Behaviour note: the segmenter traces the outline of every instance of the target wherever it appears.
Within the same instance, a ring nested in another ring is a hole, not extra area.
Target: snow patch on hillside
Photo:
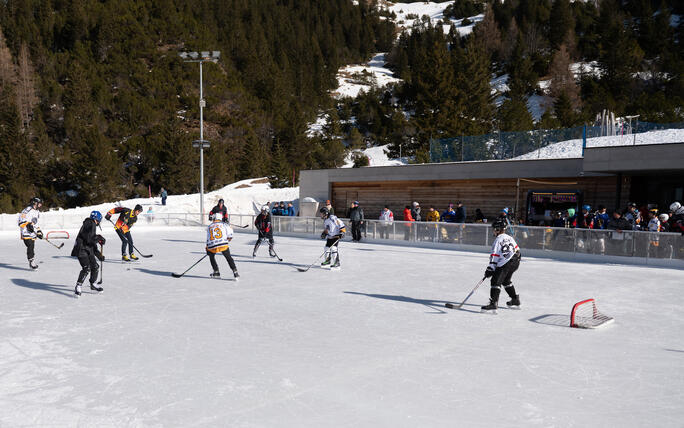
[[[403,30],[410,32],[411,28],[416,24],[421,24],[423,16],[428,16],[432,25],[435,26],[441,25],[445,33],[449,33],[452,23],[462,37],[471,33],[475,24],[483,19],[485,15],[481,14],[467,18],[470,22],[470,24],[463,25],[464,19],[445,19],[443,12],[448,6],[454,3],[453,1],[440,3],[428,2],[398,3],[389,5],[388,9],[396,14],[395,24]],[[444,21],[448,22],[445,25]]]
[[[353,167],[352,153],[356,152],[360,152],[369,158],[369,166],[387,166],[406,165],[410,162],[407,157],[404,157],[396,159],[390,159],[385,151],[387,150],[389,145],[371,147],[366,149],[353,151],[348,154],[345,159],[345,162],[342,168],[349,168]]]
[[[401,79],[396,78],[391,70],[385,67],[386,62],[385,57],[386,53],[377,53],[365,64],[348,65],[340,69],[337,74],[338,88],[332,92],[332,96],[337,99],[347,97],[356,98],[362,91],[367,92],[372,88],[380,88],[392,83],[400,82]]]

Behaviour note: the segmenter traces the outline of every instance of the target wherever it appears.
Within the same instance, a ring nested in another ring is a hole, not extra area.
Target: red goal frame
[[[602,327],[613,322],[615,319],[598,311],[596,304],[595,299],[591,298],[590,299],[586,299],[575,304],[572,309],[570,317],[570,327],[579,328],[590,328],[590,329]],[[587,305],[591,305],[590,314],[587,314]]]

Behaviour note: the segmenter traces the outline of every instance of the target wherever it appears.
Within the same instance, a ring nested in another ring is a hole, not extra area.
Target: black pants
[[[128,246],[128,253],[132,255],[134,251],[132,235],[131,235],[130,231],[124,233],[121,229],[115,229],[118,235],[122,241],[122,255],[126,255],[126,249]]]
[[[35,257],[35,253],[34,249],[35,245],[35,240],[31,239],[23,239],[24,244],[27,248],[27,259],[30,260],[34,258]]]
[[[228,248],[220,254],[223,254],[227,261],[231,269],[231,270],[235,271],[236,270],[236,266],[232,257]],[[214,253],[207,250],[207,255],[209,256],[211,265],[214,271],[218,271],[219,270],[218,265],[215,258],[217,253]]]
[[[99,265],[93,250],[81,250],[78,254],[78,260],[82,268],[79,274],[77,282],[81,285],[90,271],[90,276],[89,280],[90,284],[94,284],[98,278],[99,270]]]
[[[354,241],[360,241],[361,239],[361,221],[352,221],[351,224],[352,237]]]
[[[263,240],[267,240],[269,243],[269,251],[273,251],[274,240],[273,237],[272,232],[264,233],[260,231],[259,230],[258,237],[258,238],[254,248],[253,253],[256,253],[257,250],[261,244]]]
[[[491,287],[498,288],[502,286],[507,287],[511,286],[512,282],[512,276],[515,271],[519,268],[519,265],[521,258],[519,250],[505,265],[496,269],[493,276],[491,278]]]

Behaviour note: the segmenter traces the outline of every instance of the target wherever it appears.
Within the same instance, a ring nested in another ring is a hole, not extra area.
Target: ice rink
[[[522,299],[522,311],[500,308],[497,315],[481,314],[478,308],[488,300],[489,286],[483,285],[460,311],[443,308],[446,301],[460,302],[482,276],[487,263],[487,254],[347,242],[341,243],[341,271],[328,271],[317,266],[303,274],[295,269],[311,264],[323,251],[323,241],[275,237],[282,263],[268,257],[265,245],[256,259],[251,258],[254,235],[237,233],[231,247],[242,279],[235,283],[225,260],[218,259],[224,280],[211,279],[208,258],[179,280],[169,274],[184,271],[204,254],[205,230],[197,228],[173,229],[132,230],[136,247],[155,256],[130,265],[120,263],[120,240],[112,233],[106,232],[103,294],[92,294],[87,286],[81,299],[73,299],[73,289],[80,265],[69,256],[73,239],[60,251],[44,242],[35,243],[40,269],[30,272],[18,233],[3,233],[0,242],[0,427],[115,427],[132,426],[335,427],[684,427],[684,325],[681,307],[684,271],[633,266],[572,263],[525,257],[513,280]],[[571,329],[567,325],[573,303],[594,297],[601,311],[615,318],[615,324],[596,330]]]

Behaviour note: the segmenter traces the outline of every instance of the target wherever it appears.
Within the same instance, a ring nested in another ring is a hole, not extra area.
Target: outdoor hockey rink
[[[39,270],[29,271],[24,248],[16,233],[0,234],[0,427],[136,427],[141,426],[324,427],[684,427],[684,317],[681,305],[684,288],[684,270],[632,266],[573,263],[525,257],[513,279],[522,301],[522,311],[505,309],[507,295],[502,291],[498,315],[480,314],[479,307],[488,301],[489,285],[483,284],[461,310],[445,309],[445,302],[460,302],[480,279],[487,264],[487,254],[345,242],[340,247],[342,270],[332,272],[317,266],[302,274],[295,269],[311,264],[323,251],[323,241],[276,236],[276,248],[284,262],[269,258],[266,244],[252,260],[253,234],[237,233],[231,247],[241,278],[235,283],[224,258],[217,258],[224,280],[211,279],[208,257],[181,279],[171,278],[171,272],[182,272],[204,254],[205,231],[201,228],[132,230],[136,247],[155,256],[130,265],[120,263],[120,240],[105,226],[104,294],[96,295],[85,285],[81,299],[72,296],[80,265],[69,256],[75,234],[60,251],[44,242],[35,243]],[[600,311],[615,318],[614,324],[594,331],[567,327],[573,303],[594,297]]]

